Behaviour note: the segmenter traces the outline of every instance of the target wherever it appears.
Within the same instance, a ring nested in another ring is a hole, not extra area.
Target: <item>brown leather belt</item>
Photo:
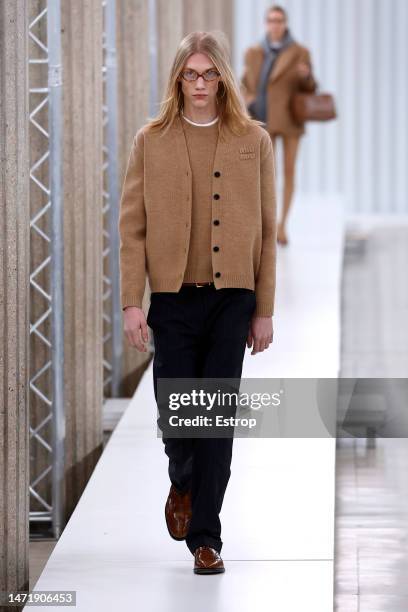
[[[182,286],[190,286],[201,287],[213,285],[215,284],[211,281],[202,283],[192,282],[188,282],[182,283]]]

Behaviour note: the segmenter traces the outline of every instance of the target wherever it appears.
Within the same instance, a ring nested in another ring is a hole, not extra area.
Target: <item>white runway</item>
[[[156,409],[153,392],[152,370],[150,366],[128,408],[112,436],[75,511],[54,550],[34,590],[76,590],[76,609],[81,611],[140,610],[144,612],[247,612],[251,609],[261,612],[328,612],[333,609],[334,505],[335,445],[334,439],[235,439],[231,476],[221,515],[223,547],[222,551],[226,572],[220,575],[198,576],[192,573],[193,559],[184,542],[175,542],[169,537],[164,519],[164,505],[169,489],[167,462],[161,439],[156,437]],[[290,228],[290,246],[278,251],[278,277],[274,343],[267,351],[253,357],[247,348],[242,377],[338,377],[340,351],[340,280],[343,234],[343,221],[339,202],[331,200],[309,202],[303,199],[295,203]]]

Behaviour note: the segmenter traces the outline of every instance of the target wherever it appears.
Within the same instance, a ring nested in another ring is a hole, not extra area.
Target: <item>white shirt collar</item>
[[[218,116],[213,120],[209,122],[205,123],[197,123],[189,119],[185,116],[183,112],[181,113],[184,119],[189,123],[193,125],[201,127],[210,126],[214,124],[218,121],[219,117]]]

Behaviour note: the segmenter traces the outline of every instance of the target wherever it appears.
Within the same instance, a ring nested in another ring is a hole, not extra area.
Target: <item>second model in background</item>
[[[283,143],[284,177],[283,203],[280,214],[277,231],[277,239],[280,244],[288,244],[287,221],[295,185],[295,169],[300,139],[305,133],[305,125],[296,121],[291,111],[291,100],[293,95],[300,91],[314,92],[317,88],[317,83],[313,75],[309,50],[295,41],[289,29],[287,12],[280,6],[274,5],[267,9],[265,16],[265,35],[260,42],[248,48],[244,56],[244,69],[241,79],[241,90],[249,112],[255,118],[263,122],[272,140],[274,149],[276,152],[276,137],[281,137]]]

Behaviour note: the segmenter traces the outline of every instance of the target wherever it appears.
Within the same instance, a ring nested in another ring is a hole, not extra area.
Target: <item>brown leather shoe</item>
[[[177,490],[172,484],[170,490],[165,507],[165,515],[167,527],[170,535],[173,539],[179,541],[185,539],[188,531],[192,513],[191,510],[191,495],[190,491],[183,494],[177,491]]]
[[[195,563],[194,564],[194,573],[201,574],[206,574],[221,573],[225,571],[223,561],[219,553],[214,549],[208,546],[200,546],[194,550]]]

